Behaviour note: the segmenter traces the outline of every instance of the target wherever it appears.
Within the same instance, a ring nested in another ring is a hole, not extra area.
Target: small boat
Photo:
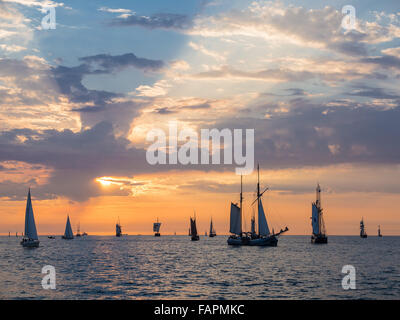
[[[74,235],[73,234],[69,217],[69,214],[67,217],[66,227],[65,228],[65,232],[63,236],[62,235],[62,239],[69,240],[74,239]]]
[[[116,237],[121,237],[122,235],[122,227],[121,227],[119,218],[118,217],[118,221],[116,225]]]
[[[156,221],[153,225],[153,232],[155,232],[154,236],[159,237],[160,237],[160,233],[159,233],[161,225],[160,221],[159,223],[158,221],[158,217],[157,219],[157,223]]]
[[[77,237],[81,237],[80,228],[80,223],[78,223],[77,228],[76,238]]]
[[[34,216],[31,199],[30,189],[29,188],[27,199],[26,209],[25,216],[25,229],[22,241],[19,243],[24,247],[39,247],[39,242],[35,222]]]
[[[261,198],[264,193],[269,189],[267,188],[262,192],[260,192],[260,186],[259,165],[257,168],[258,172],[257,197],[253,203],[254,204],[257,200],[258,210],[258,234],[256,234],[254,230],[251,232],[242,232],[242,205],[243,201],[242,182],[242,175],[241,177],[240,208],[237,204],[231,203],[230,220],[230,232],[232,234],[227,241],[228,245],[262,246],[277,246],[278,240],[278,236],[288,231],[288,228],[282,229],[278,233],[270,232],[264,211]]]
[[[48,236],[48,239],[55,239],[55,236]]]
[[[88,235],[85,231],[84,233],[83,231],[82,236],[87,236]]]
[[[197,232],[196,221],[196,216],[193,217],[195,218],[190,217],[190,230],[191,240],[193,241],[197,241],[199,240],[199,236]]]
[[[378,229],[378,237],[382,237],[380,226],[379,224]]]
[[[360,222],[360,237],[363,238],[367,238],[367,233],[366,233],[364,224],[363,217],[362,220]]]
[[[215,237],[216,235],[215,228],[214,230],[213,224],[212,217],[211,219],[210,226],[209,237]]]
[[[312,230],[311,243],[318,244],[327,244],[328,240],[326,233],[324,221],[323,217],[323,213],[321,203],[321,189],[319,184],[318,183],[316,190],[316,202],[312,204]]]

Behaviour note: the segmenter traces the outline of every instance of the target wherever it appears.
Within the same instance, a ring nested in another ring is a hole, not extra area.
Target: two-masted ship
[[[64,236],[63,234],[62,239],[69,240],[74,239],[74,237],[70,221],[69,216],[68,214],[65,230]]]
[[[326,235],[326,230],[324,221],[323,216],[323,210],[321,204],[321,189],[319,184],[318,183],[316,190],[316,202],[312,203],[312,231],[311,242],[317,244],[325,244],[329,241]]]
[[[367,234],[365,230],[365,227],[364,222],[362,217],[362,220],[360,222],[360,237],[363,238],[367,238]]]
[[[116,237],[121,237],[122,235],[122,229],[119,218],[118,217],[118,222],[116,224]]]
[[[160,237],[160,231],[159,233],[161,225],[161,224],[158,220],[158,217],[157,219],[157,223],[156,221],[153,225],[153,232],[155,232],[154,236],[159,237]]]
[[[260,192],[260,182],[259,165],[257,168],[258,179],[257,188],[257,197],[253,203],[257,202],[258,214],[258,233],[255,231],[255,221],[251,228],[254,229],[250,232],[243,232],[242,227],[243,190],[242,181],[242,175],[241,177],[240,206],[231,202],[230,221],[230,232],[232,234],[227,241],[228,245],[238,245],[261,246],[277,246],[278,240],[278,236],[289,230],[288,227],[281,229],[279,233],[270,232],[267,220],[265,214],[262,202],[262,195],[269,189],[267,188],[262,192]]]
[[[23,237],[21,242],[19,243],[24,247],[39,247],[39,243],[36,226],[34,216],[32,204],[31,197],[30,189],[29,188],[27,199],[26,209],[25,216],[25,229]]]
[[[211,217],[210,228],[209,233],[209,237],[214,237],[216,236],[216,232],[214,228],[212,219]]]
[[[190,227],[189,232],[192,241],[197,241],[199,240],[199,236],[197,231],[196,222],[196,216],[193,217],[195,218],[190,217]]]

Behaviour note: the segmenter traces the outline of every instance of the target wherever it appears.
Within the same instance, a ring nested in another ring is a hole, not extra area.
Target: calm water
[[[157,238],[150,236],[130,236],[119,238],[113,237],[90,236],[67,241],[59,239],[51,240],[41,236],[41,247],[36,249],[22,248],[19,244],[20,238],[0,237],[0,299],[206,299],[400,299],[400,237],[390,237],[361,239],[357,237],[330,236],[328,245],[310,245],[308,236],[284,236],[279,239],[278,247],[231,247],[226,244],[226,236],[211,238],[201,237],[200,242],[191,242],[188,236],[164,236]],[[342,266],[348,264],[353,265],[357,272],[357,290],[344,291],[341,286]],[[42,277],[41,268],[45,265],[52,265],[56,268],[57,290],[43,290],[41,284]]]

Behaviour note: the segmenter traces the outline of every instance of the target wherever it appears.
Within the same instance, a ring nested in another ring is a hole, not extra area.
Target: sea
[[[309,236],[281,236],[277,247],[235,247],[227,245],[227,236],[208,237],[200,236],[200,241],[192,242],[188,236],[124,236],[120,238],[112,236],[88,236],[63,241],[60,236],[53,240],[42,236],[39,248],[23,248],[19,243],[21,238],[0,236],[0,299],[81,299],[85,300],[102,299],[219,299],[223,300],[246,299],[400,299],[400,237],[390,236],[361,238],[356,236],[330,236],[328,245],[312,245]],[[47,276],[41,271],[46,266],[53,266],[55,273],[55,289],[45,289],[42,285],[43,278]],[[348,283],[351,275],[355,289],[343,287],[342,282]],[[343,266],[350,266],[351,273],[343,273]]]

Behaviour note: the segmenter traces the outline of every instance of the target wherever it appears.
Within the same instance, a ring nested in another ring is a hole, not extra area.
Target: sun
[[[111,181],[110,181],[106,178],[97,178],[96,180],[98,183],[99,181],[102,186],[107,186],[111,185]]]

